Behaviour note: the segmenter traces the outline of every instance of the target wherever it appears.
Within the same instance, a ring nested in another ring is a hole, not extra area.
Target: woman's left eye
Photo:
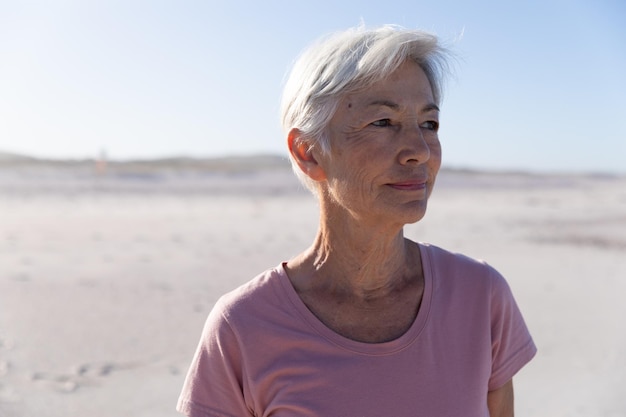
[[[439,123],[436,121],[428,121],[424,123],[420,126],[423,128],[437,132],[439,128]]]
[[[373,126],[380,127],[386,127],[391,126],[391,120],[389,119],[379,119],[381,120],[377,120],[371,123]]]

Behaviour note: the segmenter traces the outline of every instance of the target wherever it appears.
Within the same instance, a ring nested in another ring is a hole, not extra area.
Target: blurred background
[[[393,24],[436,32],[456,55],[455,74],[447,86],[441,113],[444,165],[425,220],[406,227],[406,236],[489,261],[507,277],[539,348],[538,357],[516,377],[517,412],[525,417],[626,416],[626,337],[622,320],[626,315],[626,160],[626,5],[620,1],[449,1],[266,1],[0,1],[0,417],[61,416],[175,416],[174,406],[205,319],[218,296],[308,247],[317,227],[317,205],[290,172],[279,122],[279,101],[284,78],[300,50],[323,34],[353,26]]]

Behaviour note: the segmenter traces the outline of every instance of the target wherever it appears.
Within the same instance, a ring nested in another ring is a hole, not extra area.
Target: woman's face
[[[441,160],[441,149],[438,137],[439,110],[435,104],[430,84],[423,70],[415,63],[408,61],[387,78],[362,91],[345,96],[340,102],[337,110],[329,124],[331,150],[329,155],[319,157],[319,163],[325,174],[325,180],[321,185],[325,194],[335,208],[343,208],[360,221],[389,222],[402,226],[420,220],[425,214],[428,198],[432,191]]]

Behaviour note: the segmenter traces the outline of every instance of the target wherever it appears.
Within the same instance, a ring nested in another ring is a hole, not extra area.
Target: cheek
[[[333,176],[329,183],[329,190],[331,194],[336,201],[342,201],[346,204],[355,203],[358,201],[365,201],[371,198],[373,194],[375,181],[371,165],[371,159],[363,158],[351,158],[350,162],[344,161],[339,161],[340,166],[336,166],[333,172]]]
[[[442,149],[440,141],[436,137],[428,141],[428,144],[430,152],[430,162],[434,165],[440,166],[442,158]]]
[[[357,163],[343,166],[337,178],[337,185],[344,190],[341,191],[345,193],[363,192],[371,189],[371,173],[369,169],[367,160],[355,161]]]

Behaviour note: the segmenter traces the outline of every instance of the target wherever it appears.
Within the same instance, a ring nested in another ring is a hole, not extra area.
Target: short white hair
[[[439,105],[441,101],[444,80],[449,71],[448,58],[449,54],[435,35],[421,30],[411,30],[395,26],[388,25],[373,29],[367,29],[362,26],[335,33],[321,39],[305,50],[295,62],[284,87],[281,108],[282,127],[287,136],[292,129],[297,128],[312,144],[326,154],[330,149],[327,127],[336,110],[339,101],[345,95],[367,87],[383,79],[400,67],[407,59],[416,62],[425,73],[430,83],[435,103]],[[315,182],[303,173],[290,155],[292,165],[296,174],[304,185],[312,191],[316,189]]]

